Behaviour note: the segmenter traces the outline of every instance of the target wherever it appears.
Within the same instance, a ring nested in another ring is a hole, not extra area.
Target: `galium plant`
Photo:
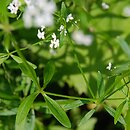
[[[0,130],[42,130],[46,129],[51,130],[58,129],[62,130],[75,129],[80,130],[89,129],[93,130],[96,119],[93,114],[103,109],[113,117],[115,126],[118,123],[122,124],[125,130],[130,130],[130,95],[129,90],[130,76],[130,48],[127,42],[129,38],[129,12],[128,0],[122,1],[113,0],[107,1],[77,0],[73,1],[65,0],[12,0],[1,0],[0,3],[0,82]],[[87,105],[88,106],[92,106],[90,109],[86,108],[83,114],[76,112],[78,118],[74,124],[72,111]],[[54,121],[50,121],[51,114],[58,122]],[[88,128],[88,124],[91,120],[93,122],[90,129]],[[44,122],[49,119],[48,126]],[[124,25],[123,29],[120,24]],[[65,91],[67,85],[69,86]],[[60,88],[63,91],[59,91]]]

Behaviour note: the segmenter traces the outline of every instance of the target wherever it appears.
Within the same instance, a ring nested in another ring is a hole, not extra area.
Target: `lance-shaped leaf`
[[[84,124],[91,118],[95,111],[95,109],[90,110],[87,114],[86,112],[86,114],[82,119],[79,124],[79,126],[83,125]]]
[[[46,65],[44,71],[44,86],[45,86],[49,83],[53,76],[55,72],[55,66],[53,62],[51,61],[49,61]]]
[[[16,49],[19,56],[22,60],[22,63],[19,64],[22,71],[26,74],[31,78],[35,85],[36,86],[39,88],[40,88],[39,82],[38,82],[35,70],[33,68],[31,65],[30,66],[21,52],[18,46],[17,45],[16,41],[13,39],[13,44],[15,48]]]
[[[25,120],[30,109],[32,105],[32,104],[37,96],[38,94],[38,92],[36,92],[32,94],[25,98],[23,101],[20,105],[18,109],[18,111],[16,117],[16,122],[17,126],[21,124],[20,123],[24,121]]]
[[[21,63],[23,63],[22,59],[20,57],[13,55],[10,56],[16,61],[16,62],[20,64]],[[36,69],[38,67],[32,63],[28,61],[27,62],[28,64],[34,68],[32,69]]]
[[[130,107],[127,111],[126,118],[125,116],[126,125],[126,129],[124,130],[130,130]]]
[[[8,59],[8,55],[7,57],[0,57],[0,64],[1,64],[7,60]]]
[[[70,120],[69,119],[62,107],[55,101],[49,97],[45,94],[43,95],[48,107],[55,118],[64,126],[68,128],[72,127],[71,126]]]
[[[67,14],[67,10],[64,2],[62,2],[61,9],[61,16],[64,18],[66,18]]]
[[[122,102],[117,108],[117,109],[115,113],[114,120],[114,124],[116,124],[120,116],[121,116],[122,110],[126,102],[126,101]]]
[[[106,105],[104,105],[104,107],[109,114],[114,117],[115,115],[115,110],[113,108]],[[118,120],[121,124],[125,125],[126,123],[123,117],[120,115]]]
[[[124,52],[124,54],[125,52],[130,59],[130,48],[127,43],[123,38],[119,37],[117,37],[118,44],[119,44]]]
[[[0,99],[13,100],[19,100],[19,97],[14,95],[8,94],[10,93],[5,93],[4,91],[0,91]]]

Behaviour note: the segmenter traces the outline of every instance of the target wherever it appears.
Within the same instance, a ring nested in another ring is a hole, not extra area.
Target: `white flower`
[[[56,7],[55,3],[51,0],[31,0],[31,2],[29,6],[27,6],[23,15],[23,19],[25,27],[29,28],[33,26],[36,27],[41,27],[42,25],[46,26],[50,26],[53,25],[53,14],[56,9]]]
[[[92,44],[93,40],[93,36],[89,34],[90,35],[86,35],[81,31],[74,31],[72,35],[72,37],[77,44],[82,45],[88,46]]]
[[[24,0],[27,5],[30,5],[31,4],[31,0]]]
[[[19,1],[20,0],[13,0],[9,5],[7,8],[10,10],[12,14],[17,14],[17,12],[19,8],[20,4],[21,5]]]
[[[41,29],[38,29],[37,37],[40,39],[45,39],[45,35],[44,37],[45,33],[44,31],[43,31],[45,27],[46,26],[42,26]]]
[[[106,68],[106,69],[111,70],[112,68],[112,63],[110,61],[108,65]]]
[[[69,14],[66,19],[66,22],[70,22],[69,21],[74,19],[72,15],[73,14]]]
[[[126,6],[123,11],[123,14],[128,17],[130,17],[130,6]]]
[[[59,47],[59,39],[56,39],[56,36],[54,32],[52,35],[53,40],[51,40],[50,48],[55,48]]]
[[[60,34],[63,32],[66,37],[67,32],[65,28],[64,29],[64,25],[61,25],[59,29],[57,30],[60,31]]]
[[[102,3],[102,8],[105,9],[109,9],[109,5],[107,3],[103,2]]]
[[[64,29],[64,25],[61,25],[59,29],[59,31],[63,31]]]

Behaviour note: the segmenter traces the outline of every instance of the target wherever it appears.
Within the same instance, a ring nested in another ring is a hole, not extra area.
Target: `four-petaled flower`
[[[37,37],[40,39],[45,39],[45,35],[44,37],[45,33],[44,31],[43,31],[45,27],[46,26],[42,26],[41,29],[38,29]]]
[[[112,63],[110,61],[108,65],[106,68],[106,69],[111,70],[112,68]]]
[[[17,14],[17,12],[19,8],[20,4],[21,5],[19,1],[17,0],[13,0],[9,5],[7,8],[11,11],[12,14]]]
[[[73,14],[69,14],[66,19],[66,22],[70,22],[69,21],[74,19],[72,15]]]
[[[56,36],[54,32],[52,35],[53,40],[51,40],[50,48],[55,48],[59,47],[59,39],[56,39]]]
[[[67,32],[65,28],[64,29],[64,25],[61,25],[59,29],[57,30],[60,31],[60,34],[63,32],[66,37]]]

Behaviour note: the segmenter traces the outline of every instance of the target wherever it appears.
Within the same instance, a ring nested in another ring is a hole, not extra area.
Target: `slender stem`
[[[127,83],[123,85],[119,88],[115,90],[108,95],[103,99],[103,101],[107,99],[109,97],[115,93],[127,84],[129,84],[130,82],[129,80]]]
[[[18,54],[23,61],[23,62],[25,66],[29,72],[34,83],[38,88],[40,91],[41,88],[38,81],[34,70],[30,68],[30,67],[27,62],[25,58],[21,52],[18,46],[17,45],[16,41],[13,37],[12,39],[13,43],[15,48],[16,49]]]
[[[123,100],[127,98],[107,98],[109,99],[105,99],[108,100]]]
[[[85,81],[86,85],[87,86],[90,93],[93,98],[95,98],[95,97],[90,86],[89,85],[88,81],[84,73],[80,64],[77,56],[76,53],[72,40],[71,40],[69,35],[68,35],[69,39],[70,42],[73,49],[73,54],[78,67]],[[69,32],[67,33],[69,34]]]
[[[126,96],[128,97],[129,95],[129,87],[126,82],[125,78],[123,78],[123,80],[127,88],[127,92]]]
[[[27,47],[19,49],[20,51],[28,49],[33,46],[37,45],[41,42],[38,42],[31,45],[28,45]],[[16,50],[11,52],[9,53],[11,54],[16,53],[18,51]]]
[[[77,97],[64,95],[54,93],[48,92],[46,92],[44,91],[45,94],[58,97],[66,98],[78,100],[83,100],[87,101],[96,102],[96,99],[87,98]]]

